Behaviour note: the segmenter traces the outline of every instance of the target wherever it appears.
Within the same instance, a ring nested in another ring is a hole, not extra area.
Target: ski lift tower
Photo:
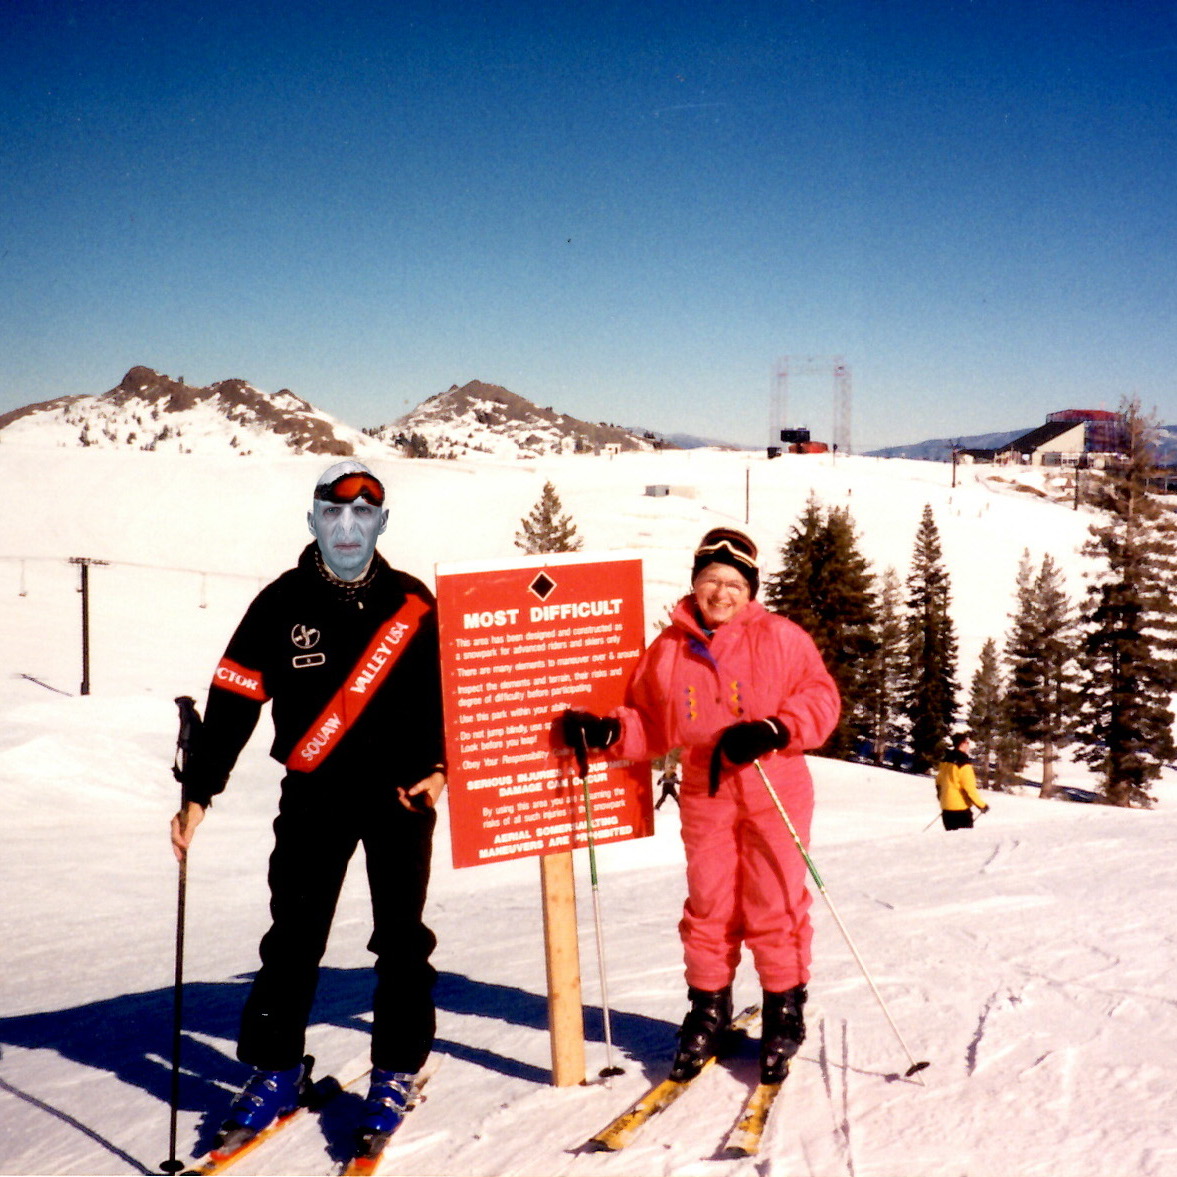
[[[841,356],[786,356],[778,359],[774,377],[770,424],[770,437],[775,444],[781,431],[795,428],[788,418],[789,383],[791,378],[831,375],[832,383],[832,402],[833,414],[831,440],[836,451],[846,454],[851,453],[852,391],[852,378],[850,368]]]

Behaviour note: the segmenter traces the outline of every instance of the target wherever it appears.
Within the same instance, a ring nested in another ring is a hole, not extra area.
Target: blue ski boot
[[[414,1085],[415,1074],[373,1067],[369,1089],[360,1124],[357,1130],[356,1157],[370,1157],[378,1154],[401,1123],[410,1108]]]
[[[242,1090],[234,1099],[220,1134],[217,1152],[232,1152],[269,1127],[278,1120],[292,1113],[305,1101],[309,1087],[309,1058],[297,1066],[286,1070],[275,1071],[255,1069]]]

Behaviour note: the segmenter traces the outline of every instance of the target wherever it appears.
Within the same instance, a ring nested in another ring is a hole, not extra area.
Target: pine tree
[[[806,631],[817,642],[823,624],[817,600],[820,593],[821,564],[825,557],[826,523],[821,503],[812,491],[805,507],[780,550],[782,569],[768,578],[763,592],[766,607],[789,618]]]
[[[1008,712],[1003,700],[999,723],[996,732],[994,742],[994,773],[991,787],[1001,790],[1008,790],[1022,783],[1022,771],[1024,767],[1026,756],[1025,744],[1010,722]]]
[[[844,759],[853,754],[858,738],[869,733],[865,695],[865,669],[873,647],[874,598],[872,574],[858,547],[853,521],[847,508],[835,507],[824,513],[816,497],[812,496],[781,550],[782,570],[770,578],[765,591],[766,606],[796,622],[810,634],[838,688],[843,702],[839,724],[822,749],[830,755]]]
[[[1035,624],[1036,628],[1038,695],[1039,706],[1034,721],[1025,730],[1029,739],[1039,745],[1043,766],[1041,797],[1047,799],[1055,794],[1055,764],[1059,748],[1069,742],[1069,722],[1074,704],[1075,678],[1075,616],[1065,590],[1061,571],[1047,553],[1034,584]]]
[[[541,496],[528,515],[520,520],[521,528],[515,535],[515,545],[525,553],[532,554],[580,551],[583,540],[577,536],[577,530],[570,516],[562,514],[562,504],[552,483],[546,481]]]
[[[1095,489],[1095,503],[1105,514],[1105,521],[1092,525],[1084,553],[1102,560],[1102,569],[1092,577],[1084,608],[1085,629],[1080,658],[1081,689],[1076,736],[1081,745],[1080,758],[1099,769],[1106,798],[1116,805],[1146,805],[1152,802],[1146,786],[1174,756],[1172,695],[1177,688],[1177,614],[1172,600],[1177,581],[1177,526],[1170,511],[1149,492],[1157,430],[1154,419],[1142,415],[1138,400],[1123,405],[1127,453],[1109,467]]]
[[[968,724],[973,737],[978,780],[982,787],[988,788],[993,780],[993,764],[1004,721],[1003,706],[1003,688],[996,642],[990,637],[982,647],[979,665],[971,684]]]
[[[1017,571],[1015,595],[1016,605],[1005,641],[1004,656],[1007,679],[1007,687],[1003,702],[1006,730],[1002,736],[1002,764],[1011,774],[1021,774],[1027,759],[1028,727],[1034,722],[1036,677],[1034,662],[1036,651],[1034,639],[1034,604],[1033,599],[1034,569],[1029,549],[1024,549]]]
[[[888,567],[881,578],[872,636],[872,649],[866,661],[864,685],[864,705],[874,762],[883,765],[888,748],[898,745],[902,740],[904,732],[899,722],[906,650],[902,605],[902,585],[894,568]]]
[[[828,547],[823,570],[821,608],[827,623],[827,644],[823,652],[827,666],[839,687],[842,700],[842,711],[838,725],[826,746],[832,754],[844,758],[852,756],[859,742],[870,734],[866,703],[866,669],[874,649],[875,609],[874,579],[867,561],[860,550],[852,516],[847,507],[833,507],[828,514],[826,538]]]
[[[1059,747],[1068,742],[1069,718],[1074,704],[1075,620],[1060,571],[1050,554],[1044,556],[1040,570],[1035,576],[1027,550],[1019,567],[1017,587],[1018,605],[1006,645],[1009,685],[1006,697],[1007,718],[1010,729],[1007,756],[1013,752],[1017,771],[1023,770],[1029,746],[1040,748],[1043,770],[1040,796],[1047,799],[1055,795],[1054,769]]]
[[[907,678],[903,708],[909,720],[914,771],[924,773],[937,762],[945,747],[956,711],[957,638],[949,610],[951,598],[950,579],[943,565],[939,534],[930,505],[926,505],[917,532],[911,570],[907,579],[908,596],[905,623],[907,646]]]

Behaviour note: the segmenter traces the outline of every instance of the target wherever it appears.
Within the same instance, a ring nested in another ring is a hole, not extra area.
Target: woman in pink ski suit
[[[691,591],[674,609],[670,623],[640,658],[629,684],[626,705],[605,718],[569,711],[564,723],[568,745],[610,750],[625,759],[648,759],[682,746],[681,830],[686,854],[688,893],[680,925],[691,1006],[680,1031],[671,1078],[690,1079],[714,1051],[731,1018],[731,986],[744,944],[748,946],[764,990],[761,1081],[779,1082],[804,1036],[802,1011],[809,974],[811,935],[806,867],[755,766],[758,759],[803,840],[808,845],[814,790],[803,752],[821,746],[836,725],[840,708],[837,689],[810,637],[792,621],[767,611],[755,598],[759,582],[756,544],[736,529],[717,528],[707,533],[695,554]]]

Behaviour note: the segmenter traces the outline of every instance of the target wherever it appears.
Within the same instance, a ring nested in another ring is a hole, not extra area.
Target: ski
[[[773,1083],[759,1083],[751,1092],[735,1125],[727,1137],[722,1154],[729,1157],[745,1157],[757,1155],[769,1116],[783,1085],[783,1080]]]
[[[679,1081],[668,1078],[656,1084],[628,1109],[590,1139],[584,1147],[589,1151],[616,1151],[629,1145],[640,1130],[651,1119],[669,1107],[705,1073],[718,1059],[714,1054],[705,1061],[700,1071],[690,1079]],[[742,1010],[732,1021],[729,1032],[744,1037],[759,1017],[761,1007],[757,1004]],[[732,1050],[724,1053],[736,1053]]]
[[[436,1070],[438,1062],[423,1069],[414,1079],[404,1114],[392,1132],[374,1135],[362,1141],[358,1149],[342,1170],[344,1177],[368,1177],[376,1171],[393,1136],[404,1123],[404,1118],[425,1100],[423,1089]]]
[[[311,1083],[303,1102],[290,1113],[258,1132],[236,1138],[231,1134],[221,1140],[208,1152],[193,1160],[182,1174],[208,1176],[225,1172],[246,1156],[252,1153],[284,1129],[310,1112],[318,1111],[345,1089],[335,1077],[330,1075]]]

